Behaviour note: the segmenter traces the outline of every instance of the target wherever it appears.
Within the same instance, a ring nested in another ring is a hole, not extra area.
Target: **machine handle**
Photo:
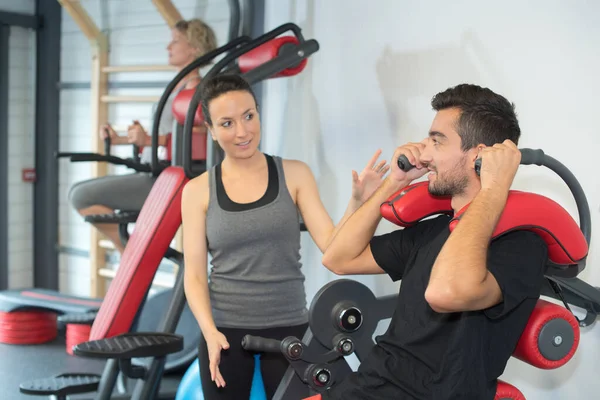
[[[523,148],[525,149],[520,149],[521,153],[521,165],[529,165],[534,164],[540,166],[544,165],[545,155],[542,149],[535,149]],[[405,155],[401,155],[398,159],[397,163],[400,169],[406,172],[415,167],[410,163]],[[481,166],[482,159],[478,158],[475,162],[474,168],[478,176],[479,175]]]
[[[523,148],[525,149],[520,149],[521,153],[521,160],[520,165],[530,165],[534,164],[540,166],[544,165],[544,159],[545,155],[542,149],[535,149]],[[475,166],[474,167],[478,176],[481,168],[482,159],[478,158],[475,162]]]
[[[125,159],[120,158],[115,156],[107,156],[99,154],[89,153],[73,154],[70,159],[71,162],[107,162],[111,164],[118,165],[123,165],[134,170],[138,172],[152,172],[151,165],[145,164],[137,163],[131,160]]]
[[[110,156],[111,148],[111,140],[110,136],[107,136],[104,140],[104,153],[106,156]]]
[[[281,341],[279,340],[250,335],[245,335],[242,340],[242,346],[245,350],[259,352],[281,352]]]

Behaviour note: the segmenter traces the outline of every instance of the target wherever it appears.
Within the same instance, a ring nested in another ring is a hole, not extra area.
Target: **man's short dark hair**
[[[504,97],[486,88],[471,84],[459,84],[435,95],[430,103],[435,111],[453,108],[459,108],[461,112],[457,125],[457,131],[461,138],[461,149],[466,151],[480,144],[490,146],[508,139],[517,144],[520,136],[520,129],[514,105]]]

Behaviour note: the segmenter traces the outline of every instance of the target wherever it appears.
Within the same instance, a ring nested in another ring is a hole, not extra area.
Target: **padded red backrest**
[[[537,233],[547,242],[549,259],[556,264],[565,265],[573,265],[587,257],[588,245],[578,225],[565,209],[552,200],[542,195],[518,191],[510,191],[505,208],[493,234],[494,238],[514,230],[529,230]],[[388,220],[401,226],[411,225],[428,216],[443,213],[449,214],[450,198],[436,198],[428,192],[428,182],[419,182],[396,193],[380,206],[382,216]],[[456,215],[451,223],[451,230],[457,224],[466,207]]]
[[[134,229],[122,255],[120,265],[106,295],[92,327],[89,340],[102,339],[129,332],[137,312],[151,284],[160,263],[181,224],[181,211],[180,207],[182,190],[188,180],[181,167],[168,167],[159,176],[153,186],[141,210]]]
[[[493,235],[494,238],[515,230],[530,230],[540,235],[548,245],[548,257],[552,262],[562,265],[576,264],[587,256],[588,245],[578,225],[566,210],[551,199],[538,194],[511,190],[508,197],[503,213],[497,225]],[[458,213],[450,224],[451,230],[458,223],[466,208]]]
[[[179,92],[173,100],[172,107],[172,113],[175,119],[180,125],[184,125],[185,120],[188,112],[190,102],[197,88],[192,88],[190,89],[185,89]],[[197,109],[194,121],[193,126],[202,126],[204,123],[204,119],[200,103]]]
[[[292,36],[283,36],[271,40],[249,51],[238,58],[238,66],[242,74],[243,74],[273,59],[283,50],[287,48],[293,47],[298,45],[298,41],[296,37]],[[270,78],[285,77],[292,76],[300,73],[305,67],[307,65],[308,59],[304,58],[298,65],[290,67],[270,77]]]
[[[206,160],[207,152],[207,137],[205,130],[203,114],[201,109],[201,105],[199,105],[196,112],[193,126],[202,128],[202,133],[194,132],[192,134],[192,160]],[[182,91],[177,94],[172,103],[172,111],[174,118],[181,127],[184,125],[190,102],[196,88],[182,90]],[[166,142],[167,154],[167,159],[171,161],[172,151],[172,135],[169,135]]]

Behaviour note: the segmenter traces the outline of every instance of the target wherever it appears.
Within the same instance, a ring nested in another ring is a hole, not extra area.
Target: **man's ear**
[[[480,144],[474,148],[473,157],[474,157],[472,161],[474,162],[478,159],[480,155],[482,150],[487,147],[485,144]]]

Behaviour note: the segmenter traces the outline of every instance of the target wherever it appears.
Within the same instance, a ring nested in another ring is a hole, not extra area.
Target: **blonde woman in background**
[[[134,173],[130,174],[107,176],[79,182],[72,187],[69,194],[69,200],[72,205],[82,216],[99,214],[109,214],[117,210],[140,210],[154,182],[154,177],[145,173]],[[211,27],[199,19],[178,21],[171,30],[171,40],[167,47],[169,64],[175,67],[179,72],[197,58],[217,48],[216,35]],[[110,137],[112,145],[136,145],[143,149],[141,156],[142,162],[150,162],[151,152],[151,138],[147,130],[136,119],[128,128],[127,136],[119,136],[108,122],[101,128],[100,135],[102,139]],[[173,99],[181,90],[195,88],[201,81],[199,69],[209,64],[209,62],[192,71],[178,84],[168,100],[162,112],[159,128],[159,146],[165,146],[172,129],[174,121],[171,108]],[[94,226],[112,242],[117,250],[122,253],[124,249],[119,237],[117,224],[94,224]]]

